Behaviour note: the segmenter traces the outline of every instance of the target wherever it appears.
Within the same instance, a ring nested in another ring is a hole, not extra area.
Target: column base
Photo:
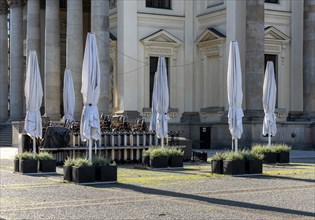
[[[143,117],[140,114],[140,112],[131,110],[127,110],[122,113],[117,114],[119,115],[122,115],[126,117],[128,122],[135,122],[136,119],[141,118]]]
[[[264,111],[262,110],[243,110],[244,114],[243,121],[263,121],[264,115]]]

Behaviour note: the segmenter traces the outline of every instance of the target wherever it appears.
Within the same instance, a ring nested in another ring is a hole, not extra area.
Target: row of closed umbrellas
[[[81,90],[84,105],[81,117],[80,130],[81,140],[89,140],[89,159],[92,160],[92,140],[100,140],[101,136],[99,114],[97,105],[100,93],[100,69],[95,34],[88,33],[86,43],[82,69],[82,86]],[[244,115],[242,109],[242,78],[238,43],[233,40],[230,44],[227,77],[227,83],[229,110],[228,115],[229,128],[232,138],[232,147],[234,139],[236,152],[238,145],[237,140],[240,139],[243,131],[242,124],[242,118]],[[26,108],[25,129],[28,134],[35,140],[36,137],[42,137],[42,127],[40,109],[43,94],[36,52],[31,50],[29,54],[25,86]],[[155,73],[152,100],[152,117],[150,123],[150,130],[156,131],[158,138],[161,138],[161,144],[163,148],[163,140],[168,134],[168,122],[169,94],[166,62],[164,57],[160,57],[158,61],[157,72]],[[263,103],[265,114],[263,126],[263,134],[269,134],[269,145],[270,143],[270,135],[274,136],[276,132],[274,109],[275,109],[276,91],[276,85],[274,77],[273,63],[268,61],[265,76],[263,90]],[[66,68],[64,76],[64,92],[63,96],[64,106],[64,120],[74,121],[74,115],[75,97],[71,71]],[[35,141],[33,142],[33,150],[35,153]]]

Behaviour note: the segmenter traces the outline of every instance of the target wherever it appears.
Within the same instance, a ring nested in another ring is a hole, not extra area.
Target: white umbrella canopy
[[[68,68],[66,68],[64,74],[63,96],[64,115],[63,119],[64,121],[69,120],[67,121],[72,122],[74,121],[74,117],[75,99],[75,95],[73,81],[71,70]]]
[[[232,138],[232,144],[235,139],[235,151],[238,151],[238,139],[240,139],[243,132],[242,118],[244,116],[242,108],[242,101],[243,97],[242,88],[242,76],[240,59],[238,43],[235,41],[230,42],[229,55],[228,63],[227,78],[227,88],[229,108],[228,117],[229,128]]]
[[[276,123],[276,117],[274,113],[275,109],[276,99],[276,89],[277,91],[276,84],[274,70],[274,66],[272,61],[268,61],[267,64],[265,72],[264,82],[263,87],[263,106],[265,115],[263,123],[263,132],[262,130],[263,135],[267,135],[268,133],[268,144],[271,145],[271,136],[275,136],[276,132],[277,132]]]
[[[161,138],[161,144],[163,148],[163,139],[167,137],[168,135],[168,122],[169,118],[167,114],[169,107],[169,93],[168,84],[167,73],[166,62],[164,57],[159,57],[157,69],[156,81],[157,79],[156,88],[156,96],[157,100],[156,104],[157,120],[156,126],[157,125],[156,131],[158,139],[159,138]]]
[[[42,138],[42,121],[40,111],[42,101],[43,93],[42,85],[36,51],[30,51],[27,66],[26,78],[24,90],[25,94],[26,102],[26,112],[25,123],[24,128],[28,135],[33,138],[33,153],[36,154],[36,148],[35,137]]]
[[[150,123],[149,130],[152,131],[156,131],[156,120],[157,114],[156,110],[157,102],[157,91],[156,93],[157,86],[157,82],[156,77],[157,73],[155,73],[154,80],[153,88],[152,99],[152,113]]]
[[[97,106],[99,98],[100,92],[100,70],[98,54],[95,34],[88,33],[86,41],[85,51],[84,56],[82,70],[82,85],[81,92],[83,96],[83,103],[84,105],[81,117],[80,130],[81,139],[84,141],[89,139],[89,160],[92,160],[92,140],[100,140],[101,138],[100,123],[98,107]]]

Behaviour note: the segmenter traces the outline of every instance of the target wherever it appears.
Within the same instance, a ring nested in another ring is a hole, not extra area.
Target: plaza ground
[[[0,197],[0,218],[5,219],[315,219],[315,151],[291,151],[291,164],[282,164],[264,165],[264,175],[239,176],[213,175],[210,171],[211,167],[209,163],[191,162],[185,163],[183,169],[146,170],[134,165],[118,165],[118,182],[113,184],[79,185],[63,181],[61,166],[57,168],[57,174],[47,175],[25,175],[13,173],[13,162],[12,157],[15,153],[13,149],[0,148],[0,156],[1,160],[0,169],[1,186]],[[216,151],[208,151],[209,156]]]

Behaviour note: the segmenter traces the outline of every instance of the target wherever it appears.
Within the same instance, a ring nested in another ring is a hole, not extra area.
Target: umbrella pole
[[[97,144],[95,140],[95,155],[97,155]]]
[[[164,138],[162,136],[161,141],[161,146],[163,149],[164,145]]]
[[[268,137],[268,144],[270,147],[271,143],[271,136],[269,132]]]
[[[92,161],[92,138],[90,138],[89,143],[89,161]]]
[[[36,152],[36,137],[33,137],[33,153],[35,156]]]
[[[235,152],[238,152],[238,139],[236,137],[235,142]]]
[[[232,137],[232,151],[234,151],[234,142]]]

